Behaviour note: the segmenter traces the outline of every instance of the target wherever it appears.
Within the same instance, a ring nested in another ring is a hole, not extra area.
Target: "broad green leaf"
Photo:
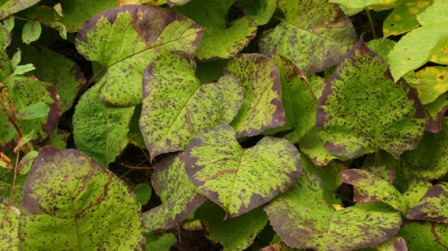
[[[31,120],[47,116],[50,110],[49,106],[43,102],[38,102],[31,105],[24,107],[21,108],[16,115],[17,118],[23,120]]]
[[[236,0],[236,2],[244,11],[247,16],[254,19],[255,23],[258,25],[264,25],[268,23],[273,15],[276,9],[277,5],[276,0]]]
[[[185,5],[173,8],[174,11],[181,13],[189,17],[202,26],[206,27],[196,55],[199,60],[203,60],[225,59],[234,56],[250,42],[256,36],[257,26],[253,19],[246,16],[236,19],[228,14],[230,8],[235,2],[235,0],[193,0]],[[226,19],[230,16],[230,20]]]
[[[145,227],[150,230],[167,229],[174,227],[188,217],[190,213],[197,209],[200,205],[206,201],[206,197],[198,193],[195,187],[189,179],[185,171],[184,164],[179,155],[172,155],[158,163],[152,177],[152,184],[155,191],[162,200],[162,205],[151,209],[143,214],[143,218]]]
[[[387,205],[380,203],[373,203],[359,204],[337,211],[330,205],[326,201],[322,193],[322,181],[314,175],[307,172],[304,172],[294,185],[285,193],[278,196],[264,208],[275,231],[288,246],[296,248],[311,248],[319,250],[349,250],[374,246],[383,242],[395,235],[401,225],[401,219],[400,214],[389,209]]]
[[[390,8],[394,5],[397,0],[329,0],[330,3],[335,3],[339,4],[341,8],[345,13],[349,15],[353,15],[360,12],[361,11],[366,8],[375,8],[386,9]]]
[[[145,71],[143,81],[144,95],[140,125],[142,134],[152,158],[164,153],[180,151],[184,150],[192,137],[201,129],[230,123],[237,114],[243,101],[244,95],[240,82],[237,78],[227,75],[220,78],[217,83],[211,83],[201,84],[194,74],[195,66],[194,62],[177,54],[167,53],[156,58]]]
[[[61,5],[64,15],[58,18],[59,22],[63,23],[69,33],[77,32],[83,23],[101,11],[106,9],[110,9],[116,7],[116,1],[104,0],[73,0],[69,1],[61,1]]]
[[[423,12],[424,13],[419,14],[417,18],[420,24],[424,26],[427,25],[444,25],[448,24],[448,2],[444,1],[441,1],[437,0],[439,1],[434,1],[434,3]]]
[[[343,182],[354,186],[354,196],[353,200],[358,203],[377,202],[382,202],[390,206],[394,209],[402,213],[402,215],[406,215],[408,208],[407,201],[403,197],[400,192],[393,187],[389,182],[384,180],[377,176],[367,171],[363,170],[349,169],[351,170],[344,170],[339,174],[343,181]]]
[[[417,178],[431,180],[439,178],[448,173],[448,118],[443,118],[443,129],[437,134],[426,132],[419,144],[413,151],[403,153],[401,160],[403,164],[404,171],[408,172]]]
[[[146,205],[149,201],[151,197],[152,189],[152,188],[149,184],[143,183],[139,183],[134,187],[133,191],[135,194],[137,198],[136,199],[141,203],[139,204]]]
[[[448,223],[448,210],[447,206],[448,200],[448,183],[443,182],[435,185],[427,191],[425,195],[421,198],[417,205],[416,205],[408,211],[407,218],[414,220],[421,220],[437,222],[444,223]]]
[[[104,165],[114,162],[116,158],[126,146],[129,141],[128,139],[129,125],[135,107],[111,107],[107,106],[101,102],[98,96],[100,85],[95,85],[83,94],[76,107],[73,117],[73,128],[74,140],[77,148],[85,154]]]
[[[22,40],[25,44],[29,44],[39,39],[40,36],[42,31],[42,28],[39,22],[35,21],[29,21],[23,26],[22,35]]]
[[[401,237],[394,237],[386,242],[381,244],[376,247],[376,250],[381,251],[403,251],[408,250],[405,239]]]
[[[0,250],[17,251],[19,250],[19,217],[20,213],[19,209],[15,207],[13,203],[8,203],[8,199],[0,197],[0,213],[1,217],[0,222]]]
[[[170,251],[172,246],[177,242],[176,236],[172,233],[166,233],[159,237],[155,236],[154,232],[150,232],[145,234],[147,240],[146,245],[146,250],[149,251]]]
[[[434,133],[438,133],[442,129],[442,125],[443,117],[445,113],[448,109],[448,94],[445,93],[441,95],[433,102],[424,106],[425,110],[426,110],[429,117],[426,126],[426,130],[427,130]]]
[[[402,152],[415,148],[423,134],[426,119],[424,110],[414,90],[410,88],[404,80],[394,83],[387,64],[379,56],[360,41],[346,54],[344,59],[330,78],[318,102],[317,123],[320,137],[324,143],[325,148],[334,154],[348,158],[354,158],[361,155],[374,152],[383,149],[398,158]]]
[[[401,5],[396,7],[386,18],[383,23],[383,36],[386,37],[393,35],[399,35],[411,31],[419,26],[417,19],[417,15],[422,12],[432,4],[433,0],[409,0],[411,1],[406,1]]]
[[[163,8],[143,5],[126,5],[115,9],[104,11],[91,19],[82,26],[77,36],[77,50],[91,61],[96,61],[101,67],[101,71],[105,73],[98,79],[97,84],[102,85],[100,92],[100,97],[105,104],[120,106],[128,106],[140,104],[143,98],[142,83],[142,74],[147,65],[159,55],[171,51],[181,52],[185,56],[194,54],[201,38],[204,29],[185,17]]]
[[[448,67],[436,66],[431,67],[426,67],[416,73],[416,76],[421,80],[421,84],[412,87],[416,88],[419,94],[419,98],[422,104],[427,104],[432,102],[436,100],[439,96],[448,91]]]
[[[252,136],[260,134],[267,129],[282,126],[285,121],[285,115],[281,101],[281,85],[279,72],[273,60],[263,55],[257,54],[244,54],[230,60],[225,70],[225,72],[238,78],[241,82],[245,95],[243,105],[235,118],[231,124],[236,130],[238,138],[246,136]]]
[[[198,209],[196,213],[209,234],[209,238],[220,243],[223,247],[225,251],[229,250],[236,251],[246,250],[253,242],[257,236],[258,233],[264,228],[268,221],[266,214],[263,211],[261,207],[253,210],[243,215],[230,219],[226,219],[226,212],[215,204],[211,203],[206,203]]]
[[[260,42],[260,51],[264,54],[272,54],[277,53],[293,62],[297,68],[305,72],[319,72],[340,62],[342,56],[356,41],[356,34],[350,20],[333,4],[329,4],[327,0],[307,0],[303,1],[289,0],[278,0],[278,7],[285,17],[280,24],[273,29],[264,32]]]
[[[431,182],[416,179],[409,182],[409,187],[407,191],[403,194],[403,196],[408,202],[410,208],[412,208],[419,204],[419,202],[422,198],[432,186]]]
[[[140,205],[130,193],[127,187],[119,178],[99,164],[76,150],[71,149],[62,151],[49,146],[40,149],[39,154],[29,174],[25,184],[23,200],[23,211],[20,218],[20,229],[19,236],[25,250],[90,250],[94,249],[111,250],[142,250],[144,245],[143,228],[140,215]]]
[[[24,1],[10,0],[3,0],[0,4],[0,20],[5,18],[10,15],[13,14],[37,4],[41,0],[28,0]]]
[[[410,221],[404,223],[403,227],[399,231],[398,235],[405,239],[409,250],[424,250],[439,251],[443,251],[447,250],[448,244],[448,224],[444,224],[429,222],[420,222]]]
[[[195,186],[199,189],[210,199],[225,209],[228,216],[234,217],[245,213],[269,201],[277,195],[287,190],[300,174],[302,169],[298,150],[286,140],[272,137],[265,137],[252,148],[244,149],[236,142],[235,132],[229,125],[222,125],[200,132],[192,139],[185,152],[185,166],[187,174]]]
[[[439,64],[448,65],[448,37],[446,37],[445,43],[440,46],[439,47],[437,50],[432,51],[432,55],[431,56],[430,61]]]
[[[3,26],[10,32],[11,32],[15,25],[15,18],[14,16],[10,16],[7,18],[2,20]]]

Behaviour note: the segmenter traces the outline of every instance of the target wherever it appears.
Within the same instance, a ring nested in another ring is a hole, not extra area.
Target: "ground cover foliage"
[[[8,0],[0,3],[0,250],[342,250],[448,250],[448,120],[444,115],[448,107],[448,0],[108,0],[20,1]]]

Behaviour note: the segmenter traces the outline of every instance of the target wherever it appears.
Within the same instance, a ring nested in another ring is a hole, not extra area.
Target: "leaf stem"
[[[372,17],[369,10],[367,9],[365,9],[366,14],[368,18],[371,28],[374,40],[375,39],[377,38],[377,34],[376,33],[375,28]]]

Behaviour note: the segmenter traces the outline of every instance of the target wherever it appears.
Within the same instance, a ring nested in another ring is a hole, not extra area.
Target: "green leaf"
[[[268,23],[275,11],[277,6],[277,4],[275,0],[237,0],[236,3],[239,4],[244,11],[247,16],[254,19],[255,23],[258,25],[264,25]]]
[[[424,250],[439,251],[443,251],[447,250],[448,244],[448,224],[444,224],[427,222],[406,222],[400,230],[398,235],[403,237],[406,241],[409,250]]]
[[[287,190],[300,174],[302,169],[298,150],[286,140],[277,138],[265,137],[252,148],[244,149],[239,145],[235,138],[235,132],[229,125],[222,125],[200,132],[191,141],[185,151],[185,169],[192,183],[205,194],[208,198],[224,208],[229,216],[234,217],[245,213],[269,201],[277,195]]]
[[[337,211],[330,205],[325,200],[322,193],[322,181],[314,175],[307,172],[304,172],[295,184],[285,193],[280,195],[264,208],[275,231],[288,246],[296,248],[311,248],[319,250],[349,250],[374,246],[381,243],[394,236],[401,226],[401,219],[400,214],[389,209],[387,205],[380,203],[373,203],[359,204]]]
[[[293,62],[296,67],[305,72],[319,72],[340,62],[342,56],[356,41],[356,34],[350,20],[333,4],[329,4],[327,0],[307,0],[303,1],[287,0],[280,0],[277,2],[279,10],[284,14],[285,19],[273,29],[264,32],[260,42],[260,51],[264,54],[272,54],[277,53]]]
[[[401,5],[397,6],[386,18],[383,23],[383,33],[384,37],[388,37],[392,35],[399,35],[411,31],[419,26],[417,19],[417,15],[424,11],[431,5],[433,1],[429,0],[409,0],[411,1],[406,1]]]
[[[399,251],[408,250],[405,239],[401,237],[395,237],[376,247],[376,250],[381,251]]]
[[[257,54],[244,54],[230,60],[225,70],[227,73],[236,77],[241,81],[245,95],[243,104],[238,114],[231,123],[237,133],[237,137],[252,136],[260,134],[267,129],[282,126],[285,121],[285,115],[281,101],[281,86],[279,72],[273,60],[263,55]]]
[[[19,250],[19,217],[20,213],[19,209],[15,207],[13,203],[8,203],[7,199],[0,197],[0,214],[2,217],[0,223],[0,250],[9,250],[14,251]]]
[[[390,206],[394,209],[402,213],[402,215],[406,215],[408,208],[407,201],[403,197],[400,192],[393,187],[389,182],[384,180],[377,176],[367,171],[363,170],[349,169],[351,170],[344,170],[339,174],[343,182],[354,186],[354,196],[353,200],[358,203],[377,202],[382,202]]]
[[[329,0],[330,3],[335,3],[339,4],[341,8],[345,13],[349,15],[353,15],[358,13],[364,9],[366,8],[371,9],[377,9],[381,10],[388,9],[394,7],[397,0]]]
[[[31,151],[25,154],[25,155],[20,161],[17,166],[17,168],[21,174],[28,174],[28,173],[30,170],[34,161],[37,157],[38,156],[38,152],[36,151]]]
[[[185,171],[184,164],[178,155],[171,155],[171,156],[163,160],[157,165],[152,177],[152,182],[154,190],[158,194],[162,201],[162,205],[151,209],[143,214],[143,218],[145,226],[148,230],[167,229],[174,227],[188,217],[190,213],[197,209],[200,205],[206,201],[206,197],[198,193],[195,187],[189,179]]]
[[[21,215],[20,220],[21,229],[19,235],[25,250],[90,250],[94,249],[113,250],[142,250],[144,244],[143,229],[140,216],[140,205],[130,193],[125,184],[109,171],[77,150],[60,150],[47,146],[40,149],[39,154],[29,174],[24,188],[23,205],[24,211]]]
[[[28,0],[24,1],[10,0],[5,0],[0,3],[0,20],[5,18],[10,15],[30,7],[34,5],[39,2],[41,1],[39,0]]]
[[[418,85],[410,85],[417,90],[419,94],[419,98],[422,104],[427,104],[432,102],[436,100],[439,96],[448,91],[448,81],[447,83],[448,75],[448,67],[435,66],[431,67],[426,67],[418,71],[416,75],[422,82]]]
[[[448,3],[445,1],[433,1],[435,2],[422,13],[417,16],[417,18],[420,24],[424,26],[427,25],[444,25],[448,24]]]
[[[171,51],[179,52],[186,56],[190,56],[194,54],[201,38],[204,29],[185,17],[159,7],[139,5],[126,5],[115,9],[104,11],[91,19],[82,26],[77,36],[77,50],[89,60],[98,62],[101,67],[100,72],[105,72],[96,82],[102,86],[100,93],[100,97],[103,102],[109,105],[128,106],[140,104],[142,100],[142,74],[147,65],[159,55]]]
[[[152,187],[149,185],[145,183],[140,183],[136,185],[135,186],[133,190],[133,191],[136,195],[137,198],[136,199],[141,203],[139,204],[145,205],[148,203],[151,197]]]
[[[429,116],[426,126],[426,130],[434,133],[438,133],[442,129],[442,125],[443,117],[445,113],[448,109],[448,93],[447,95],[446,93],[441,95],[433,102],[424,106],[426,111]]]
[[[18,119],[25,120],[31,120],[47,116],[50,110],[49,106],[43,102],[38,102],[31,105],[24,107],[21,108],[16,115]]]
[[[194,62],[177,54],[167,53],[156,58],[144,72],[144,97],[140,122],[140,127],[152,159],[160,154],[184,150],[186,146],[197,131],[217,125],[230,123],[238,112],[243,101],[244,95],[240,82],[234,77],[227,75],[220,78],[217,83],[201,84],[194,74],[195,66]]]
[[[408,190],[403,194],[403,196],[408,202],[410,208],[412,208],[419,204],[419,202],[422,198],[432,186],[431,182],[416,179],[410,181]]]
[[[263,211],[261,207],[253,210],[243,215],[233,218],[224,220],[226,217],[226,212],[215,204],[211,203],[206,203],[198,209],[196,213],[209,234],[209,238],[220,243],[224,248],[224,250],[246,250],[254,241],[258,234],[265,226],[268,220],[266,215]]]
[[[10,32],[11,32],[15,25],[15,18],[14,16],[10,16],[7,18],[2,20],[3,26]]]
[[[73,117],[73,128],[74,140],[77,148],[85,154],[104,165],[114,162],[116,158],[126,146],[129,142],[128,138],[129,124],[133,114],[134,107],[110,107],[103,104],[98,97],[98,93],[101,86],[97,84],[88,90],[81,98],[76,107]]]
[[[348,158],[354,158],[361,155],[374,152],[382,149],[390,153],[397,158],[403,152],[415,148],[423,134],[424,128],[426,122],[425,113],[415,91],[408,86],[403,80],[395,84],[389,72],[388,66],[377,54],[369,49],[361,40],[346,54],[344,59],[330,78],[318,102],[317,121],[320,136],[326,149],[334,154]]]
[[[42,28],[39,22],[35,21],[28,21],[24,26],[22,32],[22,40],[25,44],[29,44],[39,39],[40,36],[42,31]]]
[[[202,40],[198,48],[197,55],[199,60],[203,60],[225,59],[234,56],[250,42],[256,36],[257,26],[253,19],[246,16],[233,20],[226,21],[230,7],[234,4],[235,0],[194,0],[182,6],[173,8],[174,11],[181,13],[189,17],[202,26],[206,27]]]
[[[166,233],[161,236],[158,239],[153,232],[148,232],[150,233],[145,234],[147,239],[146,248],[147,251],[156,251],[154,250],[161,251],[170,251],[172,246],[177,242],[176,236],[172,233]]]
[[[417,205],[416,205],[408,211],[407,218],[409,219],[430,221],[444,223],[448,223],[448,211],[447,207],[448,199],[448,183],[444,182],[435,185],[427,191],[425,195],[421,198]]]

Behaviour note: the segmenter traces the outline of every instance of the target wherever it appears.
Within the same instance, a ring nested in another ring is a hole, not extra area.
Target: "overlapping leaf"
[[[315,175],[305,172],[291,188],[285,193],[274,199],[269,205],[265,206],[270,222],[276,232],[288,246],[296,248],[313,248],[319,250],[352,250],[357,248],[370,247],[381,243],[395,235],[401,225],[401,218],[399,213],[391,210],[385,205],[381,203],[372,203],[360,204],[337,211],[330,205],[325,200],[322,193],[322,183]]]
[[[238,114],[231,124],[235,129],[237,133],[237,137],[252,136],[262,133],[266,129],[282,126],[285,121],[285,115],[281,101],[281,86],[279,72],[273,60],[265,56],[258,54],[244,54],[230,60],[225,70],[229,74],[238,78],[241,82],[245,95],[243,104]]]
[[[448,223],[448,209],[446,205],[448,204],[448,183],[443,182],[435,185],[427,191],[425,195],[420,199],[419,203],[409,210],[407,215],[408,219],[423,220],[444,223]]]
[[[94,161],[75,150],[59,150],[49,146],[41,149],[25,184],[23,200],[23,210],[20,219],[20,231],[19,236],[25,250],[90,250],[94,249],[115,250],[143,250],[144,239],[140,215],[140,205],[130,193],[125,185],[112,173]]]
[[[413,0],[409,1],[403,1],[403,3],[395,8],[386,18],[383,23],[383,28],[384,38],[393,35],[397,35],[405,33],[410,31],[415,28],[419,27],[419,24],[416,17],[427,8],[431,5],[433,1],[429,0]]]
[[[259,25],[264,25],[269,22],[276,9],[277,5],[276,0],[237,0],[236,3],[243,8],[244,11],[247,16],[253,18],[256,24]]]
[[[181,13],[189,17],[202,26],[206,27],[203,37],[198,49],[197,54],[198,59],[203,60],[224,59],[229,58],[235,55],[249,43],[256,35],[257,26],[254,20],[246,16],[232,20],[232,15],[230,24],[226,18],[230,9],[236,0],[194,0],[182,6],[173,8],[174,11]]]
[[[414,179],[409,182],[408,190],[403,194],[403,197],[407,200],[409,205],[411,209],[412,208],[419,204],[419,202],[422,198],[428,191],[430,188],[431,190],[432,184],[428,181],[421,180],[417,179]]]
[[[411,222],[406,222],[400,230],[398,235],[403,237],[406,241],[409,250],[424,250],[439,251],[443,251],[447,250],[448,244],[448,224],[444,224],[427,222],[419,222],[409,221]]]
[[[98,92],[101,85],[95,85],[83,95],[77,105],[73,118],[73,131],[75,143],[78,149],[88,156],[96,160],[104,165],[114,162],[116,158],[126,146],[129,141],[128,139],[129,125],[135,107],[109,107],[102,103],[98,97]]]
[[[229,125],[222,125],[199,133],[192,140],[185,150],[185,165],[186,171],[193,183],[197,187],[210,199],[224,208],[229,216],[238,216],[269,201],[278,194],[286,191],[301,173],[300,156],[296,148],[286,140],[269,137],[265,137],[252,148],[244,149],[239,145],[235,138],[235,132]]]
[[[361,11],[366,8],[371,9],[371,8],[381,10],[388,9],[394,6],[397,0],[331,0],[328,2],[334,3],[338,3],[344,11],[346,13],[349,15],[353,15]]]
[[[265,54],[270,54],[277,53],[293,62],[300,70],[307,72],[319,72],[333,65],[339,63],[343,54],[356,42],[356,34],[350,21],[334,4],[330,4],[325,0],[308,0],[304,1],[286,0],[281,0],[277,2],[279,8],[285,16],[284,20],[278,25],[274,29],[266,31],[260,41],[260,51]]]
[[[115,105],[126,106],[139,104],[142,100],[142,74],[147,65],[160,54],[170,51],[177,51],[189,56],[194,54],[201,38],[203,29],[188,18],[174,13],[164,8],[140,5],[126,5],[115,9],[102,12],[89,20],[81,27],[77,37],[77,50],[89,60],[98,62],[106,73],[98,79],[98,84],[103,85],[100,91],[100,97],[104,103]]]
[[[221,77],[217,83],[201,84],[194,74],[195,66],[194,62],[177,54],[167,53],[160,56],[149,65],[144,74],[144,97],[140,122],[140,127],[152,159],[160,154],[184,150],[186,146],[198,130],[205,128],[212,127],[216,125],[230,123],[236,115],[241,106],[244,96],[241,84],[236,78],[228,75]]]
[[[317,123],[320,138],[324,141],[324,147],[334,154],[351,158],[383,149],[398,158],[402,152],[415,148],[423,134],[424,128],[426,122],[424,110],[414,90],[409,88],[405,81],[394,83],[388,69],[387,64],[364,44],[361,40],[346,54],[344,59],[330,78],[318,102]]]
[[[6,0],[1,2],[0,5],[0,20],[5,18],[10,15],[30,7],[34,5],[39,2],[41,1],[39,0],[32,0],[22,1],[10,0]]]
[[[2,216],[0,222],[0,250],[9,250],[14,251],[19,250],[19,217],[20,213],[19,209],[15,207],[13,203],[8,203],[7,199],[0,197],[0,215]]]
[[[144,213],[143,216],[145,227],[150,230],[162,229],[166,229],[174,227],[187,217],[204,202],[206,201],[206,197],[198,193],[194,185],[193,185],[185,172],[184,164],[178,155],[172,155],[165,159],[157,165],[152,177],[152,184],[154,189],[161,199],[163,204]]]
[[[448,90],[448,81],[447,83],[448,75],[448,67],[435,66],[433,67],[427,67],[417,72],[416,75],[421,81],[421,84],[416,86],[415,87],[419,93],[419,97],[422,103],[423,104],[427,104],[432,102],[436,100],[437,98]]]
[[[428,116],[428,120],[426,126],[426,130],[431,131],[429,132],[439,133],[442,128],[443,117],[445,113],[448,109],[448,94],[445,93],[441,95],[433,102],[424,106],[426,111],[427,111]]]

